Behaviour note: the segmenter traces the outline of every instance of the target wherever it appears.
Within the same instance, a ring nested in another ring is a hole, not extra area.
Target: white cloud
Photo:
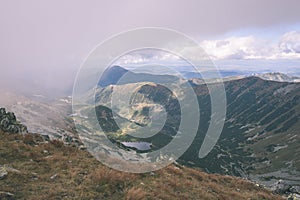
[[[155,64],[174,63],[178,64],[182,60],[177,56],[175,55],[165,51],[156,49],[142,49],[140,50],[134,51],[124,55],[117,59],[113,64],[114,65],[127,66],[141,65],[148,64],[153,63],[151,64],[157,63]]]
[[[282,35],[275,40],[259,38],[251,35],[242,37],[233,37],[217,40],[205,40],[200,43],[200,45],[208,55],[212,59],[216,61],[219,60],[235,60],[239,61],[244,60],[271,60],[275,61],[281,59],[294,60],[300,58],[300,32],[292,31]],[[119,58],[114,64],[125,66],[129,66],[153,63],[165,65],[186,65],[187,63],[176,55],[161,50],[147,49],[134,51]],[[198,47],[191,47],[187,46],[183,48],[178,44],[173,44],[178,46],[178,52],[181,52],[183,56],[186,55],[195,61],[199,61],[200,62],[208,58],[206,55],[202,54]]]
[[[287,33],[282,36],[279,44],[280,50],[281,48],[283,52],[288,53],[300,53],[300,32],[292,31]]]
[[[291,31],[282,35],[277,41],[262,39],[253,36],[241,37],[232,37],[221,40],[206,40],[200,43],[200,44],[212,59],[216,60],[227,59],[290,59],[296,59],[300,58],[300,32],[295,31]]]

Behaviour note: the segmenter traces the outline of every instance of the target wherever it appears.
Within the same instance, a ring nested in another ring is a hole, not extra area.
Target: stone
[[[5,108],[0,108],[0,117],[5,114],[6,114],[6,112]]]
[[[49,151],[47,150],[43,150],[43,154],[49,154]]]
[[[300,186],[293,186],[288,190],[292,193],[295,193],[300,194]]]
[[[299,200],[300,199],[300,195],[296,194],[290,194],[287,198],[287,200]]]
[[[27,127],[22,124],[18,122],[17,122],[15,114],[11,112],[6,112],[5,108],[0,108],[0,129],[8,133],[27,133]]]
[[[14,194],[13,194],[9,192],[0,191],[0,199],[13,199]]]
[[[0,180],[5,178],[8,174],[7,170],[3,167],[0,167]]]
[[[54,175],[49,178],[51,179],[55,179],[58,175],[59,174],[54,174]]]
[[[281,180],[277,181],[276,184],[275,182],[271,188],[271,190],[279,194],[285,194],[289,193],[289,189],[291,188],[291,185],[287,184],[285,181]]]
[[[7,115],[10,121],[12,122],[16,122],[16,118],[14,113],[12,112],[7,112]]]
[[[44,141],[45,141],[49,142],[50,140],[50,139],[49,135],[40,135],[43,137]]]
[[[86,150],[87,148],[83,145],[81,145],[77,148],[79,148],[79,150]]]

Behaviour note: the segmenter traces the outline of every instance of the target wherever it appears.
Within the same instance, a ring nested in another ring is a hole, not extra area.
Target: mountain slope
[[[215,171],[213,172],[231,173],[242,176],[247,176],[247,174],[261,174],[273,172],[280,172],[272,178],[292,179],[299,183],[298,179],[300,170],[300,142],[299,127],[300,105],[300,84],[288,83],[282,83],[270,81],[266,81],[259,78],[251,77],[244,79],[226,82],[225,86],[227,94],[227,116],[225,125],[220,139],[217,145],[207,158],[201,162],[210,163],[214,161]],[[199,91],[200,106],[207,104],[208,92],[203,89],[204,86],[196,86],[194,90]],[[201,166],[211,170],[212,166],[200,164],[200,159],[196,166]],[[185,156],[187,159],[191,150]],[[202,111],[205,111],[206,107],[202,107]],[[207,115],[210,111],[206,109]]]
[[[26,125],[29,132],[34,133],[45,135],[49,135],[49,137],[58,138],[65,134],[69,135],[73,135],[75,134],[73,121],[70,115],[72,113],[71,104],[71,98],[69,97],[52,100],[53,99],[49,100],[48,98],[41,95],[34,95],[26,96],[15,93],[11,91],[6,91],[1,94],[0,103],[0,107],[5,107],[7,111],[15,113],[19,121]]]
[[[111,199],[126,199],[130,200],[143,199],[221,199],[255,199],[259,200],[263,199],[278,200],[284,198],[272,194],[268,191],[248,181],[239,178],[217,175],[210,175],[203,172],[179,165],[171,165],[164,169],[152,173],[142,174],[132,174],[124,173],[112,170],[104,166],[92,157],[86,151],[82,151],[70,146],[65,146],[61,143],[57,141],[45,142],[42,138],[37,135],[25,134],[27,135],[11,134],[7,134],[0,131],[0,171],[3,176],[0,180],[0,198],[3,199]],[[6,172],[4,176],[2,172]]]
[[[263,80],[256,77],[247,77],[247,78],[225,82],[225,87],[227,95],[227,111],[226,122],[220,138],[217,144],[207,157],[203,159],[198,159],[198,153],[209,124],[211,112],[210,107],[210,96],[206,85],[193,85],[195,92],[198,97],[201,114],[198,132],[193,143],[187,151],[179,160],[180,163],[187,165],[201,168],[209,172],[234,175],[257,179],[269,185],[274,183],[276,180],[283,179],[297,185],[300,181],[298,179],[300,172],[300,137],[299,133],[300,99],[300,84],[294,83],[285,83]],[[158,101],[157,103],[167,108],[171,114],[173,120],[169,120],[157,137],[153,137],[147,140],[153,144],[154,150],[163,146],[175,136],[173,132],[176,128],[175,124],[180,123],[180,109],[176,106],[171,106],[171,101]],[[133,96],[132,103],[144,105],[146,108],[151,99],[160,99],[163,97],[159,91],[159,86],[152,86],[148,88],[146,93],[141,90],[136,91],[137,95]],[[109,88],[100,90],[96,95],[97,101],[104,102],[109,102],[113,91]],[[132,87],[128,84],[115,86],[114,90],[119,87],[118,91],[125,92]],[[128,119],[132,118],[133,113],[122,116]],[[164,92],[167,96],[167,99],[172,99],[171,95]],[[142,121],[144,116],[137,115]],[[142,112],[142,106],[138,112]],[[166,127],[172,127],[175,129],[169,129]]]

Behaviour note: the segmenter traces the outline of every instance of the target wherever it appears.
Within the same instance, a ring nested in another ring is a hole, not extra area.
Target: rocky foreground
[[[26,131],[26,127],[16,122],[15,117],[10,113],[12,121],[8,124],[23,128],[21,132],[16,129],[3,130],[6,126],[1,126],[0,131],[0,199],[211,199],[255,199],[259,200],[264,199],[285,199],[277,195],[262,187],[244,179],[226,176],[205,173],[198,170],[186,167],[176,164],[171,165],[159,171],[143,174],[131,174],[116,171],[104,166],[90,155],[86,150],[78,148],[76,145],[67,145],[61,141],[55,140],[50,140],[40,135],[27,133],[19,134]],[[4,117],[8,114],[5,112]]]
[[[24,135],[12,133],[8,134],[0,130],[0,199],[255,199],[259,200],[264,199],[284,199],[280,196],[278,196],[265,189],[246,180],[234,177],[209,174],[179,165],[171,165],[164,169],[158,171],[145,174],[131,174],[116,171],[102,165],[86,151],[70,146],[66,146],[61,142],[55,140],[48,142],[38,135],[24,134]]]

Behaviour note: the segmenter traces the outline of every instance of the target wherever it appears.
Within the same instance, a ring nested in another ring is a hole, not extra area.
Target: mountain
[[[102,76],[99,82],[99,85],[103,87],[105,87],[109,85],[113,85],[117,84],[119,80],[124,74],[129,73],[133,73],[121,67],[117,66],[112,66],[112,67],[105,71]]]
[[[5,133],[0,130],[0,199],[6,200],[25,199],[31,200],[40,199],[125,199],[131,200],[144,199],[231,199],[235,200],[244,199],[253,199],[280,200],[285,198],[274,194],[260,186],[240,178],[210,174],[175,163],[163,169],[153,172],[141,174],[132,174],[113,170],[103,165],[93,157],[85,150],[80,150],[71,146],[66,146],[61,142],[56,140],[50,141],[45,141],[42,137],[37,134],[25,134]]]
[[[254,76],[258,77],[265,80],[275,81],[280,82],[300,82],[300,77],[290,76],[282,73],[276,72],[272,72],[274,73],[257,74],[254,74]]]
[[[78,113],[72,113],[70,98],[63,98],[52,101],[38,101],[43,96],[37,95],[30,97],[3,93],[0,102],[2,108],[5,104],[6,110],[15,112],[19,120],[28,127],[29,132],[50,135],[50,138],[29,135],[7,134],[0,131],[1,152],[0,163],[0,170],[7,170],[9,175],[0,182],[6,185],[0,194],[10,198],[9,193],[14,194],[16,198],[22,198],[24,194],[34,200],[34,195],[45,198],[56,198],[66,195],[66,199],[78,197],[77,191],[86,190],[86,198],[102,198],[111,197],[118,199],[139,193],[143,193],[147,197],[184,199],[210,195],[204,192],[196,196],[181,183],[192,177],[192,185],[198,190],[201,184],[204,191],[215,191],[208,199],[229,197],[239,199],[247,198],[262,199],[271,199],[278,198],[259,190],[255,190],[255,186],[247,181],[246,187],[251,189],[246,192],[238,186],[245,184],[237,179],[230,177],[233,182],[228,183],[227,176],[216,175],[213,173],[238,176],[263,184],[271,188],[283,185],[277,192],[282,193],[289,193],[296,190],[299,186],[300,168],[300,139],[299,135],[300,97],[300,84],[296,83],[269,81],[251,75],[251,77],[226,78],[225,86],[227,97],[227,113],[225,125],[220,138],[213,150],[203,159],[197,157],[211,119],[210,96],[207,87],[201,79],[189,80],[198,99],[200,111],[200,125],[193,143],[183,155],[179,158],[178,163],[162,171],[155,172],[155,180],[152,174],[130,181],[128,177],[115,171],[109,170],[102,166],[85,151],[78,139],[73,123],[72,118],[85,120],[89,118],[88,111],[92,107],[86,107]],[[177,132],[181,120],[180,106],[177,100],[183,96],[177,96],[165,86],[151,82],[151,80],[158,80],[166,83],[174,81],[179,87],[187,83],[171,75],[159,75],[131,72],[116,66],[109,73],[115,72],[111,75],[103,74],[108,77],[102,84],[100,80],[96,93],[93,91],[88,94],[96,97],[96,110],[99,124],[103,128],[110,140],[125,150],[132,150],[145,153],[157,150],[166,145],[174,138],[181,136]],[[141,139],[128,135],[134,126],[137,130],[151,122],[151,116],[160,115],[162,108],[167,111],[166,123],[156,136]],[[113,91],[125,96],[136,84],[140,85],[130,100],[132,106],[130,112],[122,108],[113,111],[109,105]],[[131,142],[143,142],[150,144],[150,149],[140,149],[136,146],[130,146]],[[66,180],[70,180],[67,189],[54,193],[54,188],[65,188],[60,185]],[[157,184],[167,182],[168,186],[167,193],[157,193],[158,189],[165,186]],[[193,182],[199,170],[204,171],[200,179],[201,183]],[[29,188],[36,188],[37,193],[33,193],[20,179],[30,181]],[[96,168],[100,178],[94,181],[92,171]],[[238,188],[239,192],[227,193],[223,191],[231,191],[227,186],[231,188]],[[122,80],[122,75],[128,74],[129,81]],[[126,129],[119,129],[116,119]],[[29,170],[37,169],[37,165],[42,166],[36,173]],[[147,186],[140,188],[140,179]],[[210,79],[208,84],[215,84],[216,80]],[[203,183],[204,177],[210,177],[208,181]],[[179,173],[176,168],[187,170]],[[20,176],[15,170],[22,171]],[[19,184],[18,191],[14,189]],[[189,170],[195,172],[190,175]],[[71,191],[70,187],[77,188]],[[190,191],[194,196],[189,196]]]
[[[227,113],[225,125],[220,138],[217,144],[207,157],[202,159],[198,158],[198,153],[209,125],[211,113],[210,104],[210,96],[206,85],[193,83],[193,88],[198,97],[200,112],[200,125],[195,139],[189,149],[180,158],[178,162],[191,167],[198,167],[208,172],[240,176],[261,182],[269,186],[275,184],[278,180],[282,179],[293,185],[299,185],[300,181],[300,136],[298,131],[300,127],[299,123],[300,113],[300,83],[279,82],[264,80],[254,76],[233,80],[225,81],[225,88],[227,96]],[[158,149],[167,144],[176,136],[176,131],[180,122],[180,109],[176,102],[176,98],[164,88],[159,85],[144,83],[144,86],[137,90],[131,101],[132,105],[145,105],[140,107],[133,107],[132,113],[125,113],[114,111],[114,115],[122,119],[124,127],[129,126],[134,122],[143,123],[148,120],[147,115],[143,114],[143,110],[151,108],[153,102],[162,105],[170,113],[167,117],[166,125],[163,128],[157,135],[150,138],[139,140],[143,142],[150,142],[152,145],[152,150]],[[135,83],[114,86],[114,91],[109,88],[101,88],[96,93],[96,100],[104,107],[108,113],[112,112],[107,105],[110,100],[112,92],[118,90],[122,96],[122,92],[126,93]],[[106,130],[114,141],[121,142],[125,141],[136,140],[128,136],[121,130],[115,124],[111,130]],[[99,125],[114,124],[114,118],[107,118]],[[103,113],[99,112],[99,119]],[[163,99],[169,99],[165,102]]]
[[[102,87],[105,87],[111,85],[120,85],[129,83],[148,82],[152,82],[167,83],[174,82],[178,81],[178,77],[170,75],[156,75],[145,73],[138,73],[127,70],[119,66],[113,66],[105,70],[104,72],[100,78],[98,85]]]
[[[292,83],[283,83],[263,80],[255,77],[249,77],[243,79],[225,82],[225,88],[227,95],[227,115],[225,125],[221,137],[213,150],[207,157],[202,160],[197,159],[196,156],[190,156],[198,149],[195,147],[201,145],[201,133],[205,132],[205,128],[199,130],[194,143],[182,158],[183,162],[190,161],[192,165],[207,169],[207,171],[220,173],[231,174],[247,177],[249,176],[270,185],[274,183],[277,179],[293,180],[294,184],[299,183],[300,161],[300,136],[297,130],[299,130],[300,104],[300,84]],[[210,107],[208,92],[203,85],[199,85],[194,87],[198,94],[201,108],[204,115],[201,115],[202,119],[209,118],[210,110],[206,107]],[[202,126],[205,127],[205,120]]]
[[[241,76],[245,77],[246,76],[252,73],[248,71],[230,70],[220,70],[219,72],[221,77],[224,78],[236,77]],[[201,79],[203,78],[199,72],[190,71],[186,71],[182,70],[179,72],[187,79]],[[216,74],[215,71],[205,71],[205,73],[206,77],[211,78],[216,78],[215,75]]]

